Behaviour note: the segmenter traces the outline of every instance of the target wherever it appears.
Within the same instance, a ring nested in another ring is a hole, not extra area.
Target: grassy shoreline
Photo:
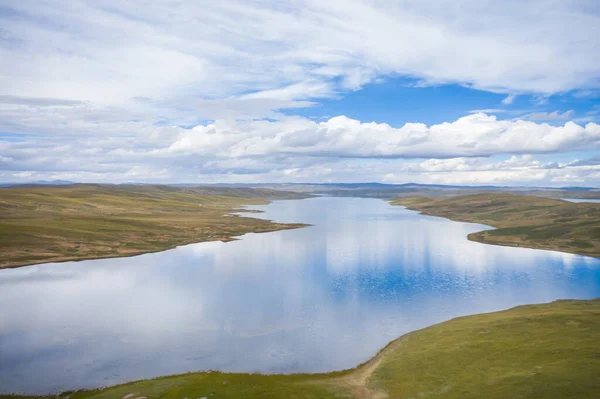
[[[307,195],[266,189],[194,188],[182,188],[166,186],[126,186],[78,184],[69,186],[51,187],[24,187],[0,188],[0,268],[11,268],[43,263],[73,261],[132,256],[161,251],[183,245],[208,241],[229,241],[248,232],[257,233],[304,227],[307,224],[292,224],[276,223],[268,220],[232,214],[246,211],[243,207],[247,205],[267,204],[270,200],[307,198]]]
[[[596,257],[600,257],[600,203],[576,203],[553,199],[532,196],[511,194],[478,194],[446,198],[414,197],[398,198],[389,202],[393,205],[401,205],[426,215],[442,217],[455,221],[477,223],[491,226],[496,229],[472,233],[467,236],[468,240],[495,245],[550,250]]]
[[[55,263],[76,262],[90,260],[125,258],[148,254],[161,252],[179,247],[198,243],[214,241],[228,242],[238,240],[242,236],[249,233],[253,233],[258,234],[306,227],[310,226],[309,224],[293,223],[280,224],[264,219],[266,221],[274,224],[273,229],[266,229],[258,231],[249,231],[241,233],[238,235],[223,237],[215,237],[200,239],[193,239],[188,242],[183,241],[168,247],[162,247],[151,250],[146,250],[132,251],[125,254],[111,254],[101,255],[81,256],[58,258],[52,258],[52,260],[44,260],[28,261],[24,263],[9,264],[5,266],[0,264],[0,270],[5,269],[12,269],[48,263]],[[242,210],[235,210],[235,212],[245,212]]]
[[[294,398],[311,399],[340,398],[433,398],[464,399],[485,397],[491,399],[511,397],[528,398],[594,398],[600,395],[600,360],[600,299],[590,300],[563,300],[545,304],[520,306],[504,311],[460,317],[407,334],[391,342],[369,361],[350,370],[321,374],[268,375],[212,372],[190,373],[132,382],[102,389],[63,393],[60,397],[74,399],[142,398]],[[0,395],[0,399],[53,398],[58,396],[22,396]]]

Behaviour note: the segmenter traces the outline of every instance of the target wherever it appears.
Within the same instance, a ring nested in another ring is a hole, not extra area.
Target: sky
[[[147,0],[0,0],[0,182],[25,182],[45,180],[116,183],[249,183],[364,182],[520,186],[600,186],[600,3],[596,0],[327,0],[227,0],[217,1]]]

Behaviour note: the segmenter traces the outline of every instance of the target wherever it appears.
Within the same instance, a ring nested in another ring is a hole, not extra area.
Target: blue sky
[[[138,1],[92,0],[57,1],[0,0],[0,181],[69,180],[87,182],[216,183],[377,181],[390,183],[479,184],[538,186],[600,186],[600,5],[595,0],[534,0],[530,1],[446,0],[267,1],[180,2],[173,0],[159,0],[143,5]]]
[[[470,113],[481,110],[494,114],[503,119],[526,118],[558,125],[570,120],[582,122],[600,122],[600,97],[591,94],[565,93],[545,96],[526,94],[514,96],[510,104],[502,103],[508,96],[504,94],[474,89],[454,84],[424,87],[415,86],[416,82],[403,78],[384,78],[379,82],[365,85],[359,90],[341,93],[335,98],[320,101],[315,106],[300,110],[295,110],[285,113],[324,119],[334,115],[343,115],[366,122],[370,121],[389,124],[397,128],[409,122],[420,122],[428,124],[436,124],[455,120]],[[568,113],[562,117],[553,118],[531,114],[542,113],[550,114],[557,111],[562,115]]]

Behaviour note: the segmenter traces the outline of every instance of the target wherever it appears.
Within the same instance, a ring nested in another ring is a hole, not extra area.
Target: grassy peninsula
[[[133,382],[105,389],[65,393],[61,397],[73,399],[146,398],[263,398],[267,399],[284,398],[321,399],[328,398],[389,399],[410,398],[469,399],[481,398],[494,399],[517,398],[574,398],[583,399],[600,397],[600,303],[600,299],[585,301],[559,301],[548,304],[520,306],[506,311],[462,317],[410,333],[392,342],[371,360],[351,370],[325,374],[272,375],[234,374],[214,372],[194,373]],[[16,399],[20,397],[0,395],[0,399]]]
[[[304,198],[308,195],[268,189],[126,185],[77,184],[64,186],[33,186],[0,188],[0,268],[15,267],[37,263],[125,256],[164,250],[180,245],[204,241],[223,240],[250,232],[262,232],[302,227],[302,224],[284,224],[231,214],[246,205],[266,203],[270,200]]]
[[[391,201],[392,205],[402,205],[427,215],[444,217],[452,220],[484,224],[497,228],[468,235],[469,240],[490,244],[551,250],[600,257],[600,203],[574,203],[561,200],[525,195],[495,193],[493,194],[481,194],[444,198],[414,197],[398,198]]]

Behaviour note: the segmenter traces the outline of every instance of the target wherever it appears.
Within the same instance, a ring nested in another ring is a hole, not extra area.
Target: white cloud
[[[571,119],[575,111],[571,110],[565,111],[561,113],[561,112],[557,110],[552,112],[537,112],[528,114],[522,117],[529,120],[545,121],[562,121]]]
[[[242,121],[221,120],[187,129],[169,126],[152,126],[132,121],[125,124],[118,121],[94,124],[88,134],[78,134],[85,122],[75,120],[73,131],[67,124],[63,132],[22,138],[18,135],[0,143],[0,181],[55,179],[82,181],[194,182],[321,181],[381,181],[437,183],[488,183],[509,182],[553,184],[570,178],[577,184],[600,185],[600,166],[592,160],[560,164],[551,162],[543,163],[530,154],[600,149],[600,125],[592,123],[582,126],[569,122],[560,127],[529,121],[507,121],[483,114],[472,114],[452,122],[429,126],[413,123],[397,128],[384,124],[364,123],[341,116],[320,122],[298,117],[285,117],[278,120]],[[491,162],[487,156],[509,156],[504,160]]]
[[[568,91],[593,92],[600,89],[600,14],[596,3],[561,0],[505,1],[342,0],[281,2],[230,0],[225,2],[160,0],[149,2],[105,0],[45,1],[27,0],[0,2],[0,131],[13,134],[5,140],[0,132],[0,180],[55,178],[92,181],[241,181],[303,179],[381,180],[392,168],[433,180],[446,174],[444,162],[454,162],[458,179],[468,180],[469,176],[502,176],[499,169],[482,170],[472,158],[501,154],[534,154],[599,149],[600,125],[566,122],[562,127],[534,122],[570,120],[571,113],[530,114],[527,120],[500,121],[479,111],[453,122],[429,126],[414,122],[395,129],[387,124],[367,123],[339,116],[318,123],[308,118],[283,116],[278,110],[314,106],[315,102],[387,77],[409,77],[422,86],[450,83],[507,94],[504,103],[512,102],[514,96],[529,92],[545,100],[550,94]],[[534,169],[551,180],[577,168],[576,180],[585,166],[572,166],[554,171],[525,165],[522,179],[532,179],[525,171]],[[451,161],[431,161],[419,166],[402,158],[457,158]],[[189,131],[175,125],[195,125],[202,123]],[[511,166],[508,174],[522,173]],[[588,169],[587,178],[597,178]]]
[[[516,96],[512,94],[510,94],[501,101],[503,105],[504,104],[507,105],[512,104]]]
[[[600,165],[586,166],[571,162],[561,164],[553,162],[543,163],[528,154],[520,156],[513,156],[504,160],[493,162],[483,158],[460,158],[443,160],[432,159],[421,162],[405,165],[392,173],[385,175],[383,181],[390,183],[403,183],[409,181],[437,184],[498,185],[513,186],[517,185],[534,186],[554,186],[575,185],[596,186],[600,185]]]
[[[510,113],[515,112],[514,110],[510,110],[495,108],[489,108],[485,109],[479,109],[469,110],[469,113],[480,113],[491,114],[506,113]]]
[[[512,156],[504,160],[496,162],[491,162],[486,158],[463,158],[441,159],[429,159],[417,165],[414,169],[415,171],[434,172],[448,172],[450,173],[458,171],[499,171],[497,170],[509,171],[522,170],[529,171],[537,169],[556,169],[562,166],[555,163],[543,163],[535,159],[533,155],[528,154],[517,156]],[[563,168],[568,165],[562,165]]]
[[[160,0],[142,5],[134,1],[46,1],[22,0],[8,3],[0,14],[3,29],[0,44],[0,85],[3,95],[91,102],[97,105],[124,106],[135,97],[148,97],[159,100],[202,98],[206,100],[222,99],[254,93],[253,98],[300,100],[324,96],[341,89],[355,89],[379,76],[399,75],[417,78],[424,84],[459,83],[482,89],[510,93],[503,102],[510,103],[516,93],[530,92],[544,94],[576,90],[596,90],[600,73],[600,18],[592,5],[579,2],[539,0],[529,2],[463,1],[424,2],[419,0],[327,1],[305,0],[287,4],[233,0],[225,2]]]
[[[569,121],[563,127],[520,120],[515,121],[501,120],[485,114],[471,114],[451,123],[428,126],[417,123],[408,123],[400,128],[394,128],[386,124],[365,123],[342,116],[332,118],[327,121],[318,123],[305,118],[289,117],[276,121],[220,121],[204,126],[199,126],[181,133],[179,138],[169,147],[168,151],[175,154],[214,155],[221,158],[268,155],[277,153],[366,158],[402,158],[433,157],[442,158],[487,156],[496,154],[561,152],[588,149],[600,149],[600,125],[593,123],[581,126]]]

